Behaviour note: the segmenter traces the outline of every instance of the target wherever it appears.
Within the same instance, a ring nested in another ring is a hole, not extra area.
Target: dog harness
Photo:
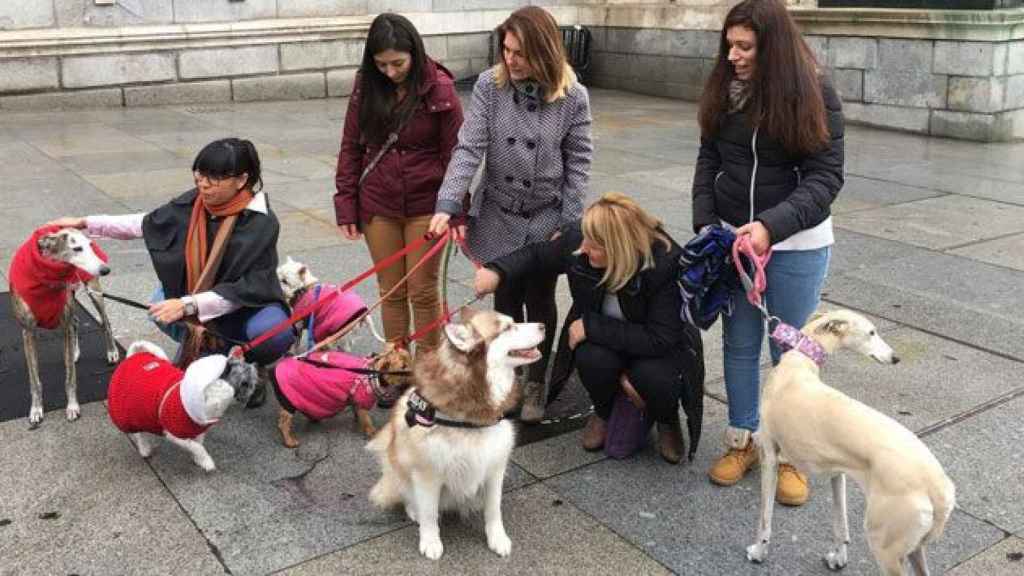
[[[502,418],[490,424],[479,424],[452,419],[436,409],[432,404],[417,392],[413,389],[407,401],[407,411],[405,415],[406,424],[410,427],[419,425],[429,429],[435,425],[448,427],[477,429],[493,426],[499,423]]]
[[[783,352],[795,349],[814,361],[816,365],[820,367],[824,364],[826,356],[826,351],[818,342],[804,334],[799,329],[779,321],[769,336],[776,343]]]
[[[38,326],[45,329],[54,329],[59,325],[61,316],[71,294],[78,284],[90,281],[93,277],[84,271],[68,263],[44,256],[39,249],[38,240],[42,237],[59,231],[62,227],[54,226],[47,226],[35,230],[29,239],[19,247],[11,262],[8,275],[11,289],[29,307]],[[93,251],[102,261],[107,262],[108,258],[95,242],[91,242]]]
[[[181,439],[193,439],[206,432],[217,420],[206,417],[203,391],[208,384],[223,374],[227,360],[224,355],[214,355],[197,360],[183,372],[168,361],[146,351],[130,356],[120,363],[111,378],[108,393],[108,409],[111,420],[119,430],[126,433],[147,432],[161,436],[165,432]]]
[[[312,337],[309,343],[318,342],[339,331],[359,315],[366,310],[366,305],[360,296],[351,290],[340,293],[330,301],[322,305],[308,320],[308,328]],[[293,307],[296,310],[305,310],[330,297],[332,292],[340,290],[338,286],[325,283],[318,283],[311,288],[304,290]]]

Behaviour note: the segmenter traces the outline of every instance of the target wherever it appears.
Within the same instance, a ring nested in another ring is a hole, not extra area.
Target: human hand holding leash
[[[429,224],[428,232],[436,236],[443,235],[448,229],[451,215],[443,212],[439,212],[434,214]],[[454,225],[453,232],[454,239],[460,242],[465,241],[466,231],[466,226],[463,224]]]
[[[569,327],[568,342],[569,347],[573,350],[581,343],[586,340],[585,328],[581,318],[572,322]]]
[[[500,277],[496,271],[481,266],[476,272],[474,282],[474,287],[477,297],[482,296],[494,292],[500,283]]]
[[[57,226],[61,228],[67,228],[86,229],[86,222],[85,218],[79,217],[62,217],[46,223],[45,226]]]
[[[151,304],[148,309],[152,318],[163,324],[170,324],[176,322],[184,317],[185,305],[181,299],[175,298]]]
[[[353,224],[342,224],[338,225],[339,230],[346,239],[351,241],[358,240],[362,235],[358,228],[357,224],[351,223]]]
[[[753,221],[737,229],[736,233],[737,237],[746,234],[750,235],[750,241],[756,255],[761,256],[770,248],[771,244],[770,234],[767,228],[759,221]]]

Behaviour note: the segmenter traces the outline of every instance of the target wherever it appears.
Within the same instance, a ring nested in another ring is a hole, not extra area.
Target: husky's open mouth
[[[511,350],[508,354],[509,356],[527,359],[531,360],[535,360],[540,358],[541,354],[536,346],[531,348],[518,350]]]

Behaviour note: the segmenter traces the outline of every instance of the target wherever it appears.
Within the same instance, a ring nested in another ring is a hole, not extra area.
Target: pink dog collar
[[[772,332],[770,336],[782,350],[784,352],[795,349],[811,359],[819,367],[823,365],[827,354],[823,347],[813,339],[805,335],[798,329],[780,321]]]

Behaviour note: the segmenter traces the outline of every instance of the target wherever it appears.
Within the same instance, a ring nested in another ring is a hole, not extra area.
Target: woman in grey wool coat
[[[588,95],[568,63],[556,21],[547,11],[534,5],[518,9],[496,30],[503,54],[501,62],[478,77],[472,96],[472,101],[441,188],[430,230],[435,233],[446,232],[450,217],[462,213],[463,200],[480,163],[486,162],[481,185],[471,198],[467,231],[466,226],[456,226],[455,235],[465,237],[471,257],[486,263],[531,243],[550,239],[562,225],[581,219],[592,157],[591,118]],[[495,310],[523,322],[523,306],[530,321],[544,322],[547,334],[541,349],[544,358],[528,367],[521,420],[531,422],[541,420],[548,398],[545,375],[557,323],[555,296],[557,276],[552,275],[502,283],[495,294]]]

